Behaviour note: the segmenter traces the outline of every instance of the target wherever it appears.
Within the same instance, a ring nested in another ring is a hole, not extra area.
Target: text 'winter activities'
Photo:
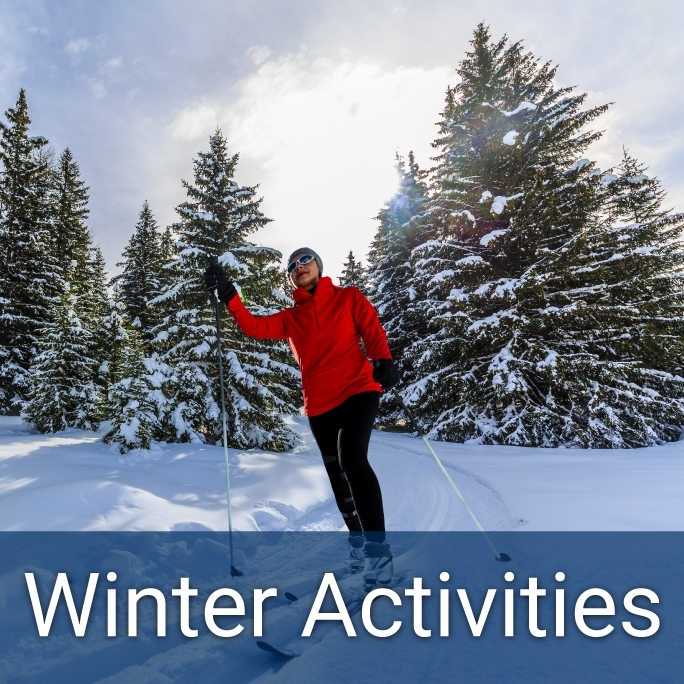
[[[482,598],[483,590],[442,588],[451,578],[447,571],[438,576],[443,585],[436,591],[423,586],[423,577],[414,577],[412,587],[403,590],[403,599],[399,592],[387,587],[378,588],[351,602],[345,600],[333,573],[325,573],[301,631],[301,637],[311,637],[318,621],[339,621],[349,638],[358,636],[350,615],[360,607],[362,625],[369,635],[381,638],[391,637],[405,627],[401,620],[395,620],[387,626],[378,626],[373,619],[373,607],[376,601],[389,600],[394,607],[402,606],[404,600],[412,602],[413,630],[417,637],[450,637],[450,611],[460,605],[473,638],[485,635],[485,627],[503,632],[505,637],[516,636],[515,617],[517,611],[527,612],[527,632],[534,637],[566,637],[566,629],[574,622],[575,628],[588,637],[601,638],[620,628],[630,636],[640,638],[654,636],[661,626],[657,613],[643,606],[661,603],[656,591],[646,588],[633,588],[620,597],[629,619],[616,620],[616,598],[605,588],[592,587],[569,599],[562,587],[566,577],[562,571],[555,574],[556,587],[548,590],[539,586],[538,577],[528,577],[526,586],[516,589],[509,585],[515,581],[514,573],[508,572],[502,576],[507,585],[503,590],[488,588]],[[41,602],[34,573],[26,572],[25,576],[38,634],[49,638],[61,595],[67,608],[75,637],[84,637],[88,628],[100,574],[91,572],[79,614],[66,572],[58,574],[46,610]],[[110,571],[107,575],[106,628],[108,637],[138,637],[138,605],[142,598],[152,598],[156,604],[156,637],[167,637],[167,597],[157,588],[127,589],[127,630],[119,630],[118,589],[113,586],[117,579],[116,573]],[[220,588],[210,594],[204,603],[204,622],[210,633],[223,638],[236,637],[246,630],[237,618],[249,618],[244,597],[234,588]],[[189,577],[180,578],[180,587],[171,590],[172,599],[178,599],[180,633],[190,639],[199,636],[198,624],[191,625],[191,618],[199,609],[191,600],[198,597],[198,589],[191,588]],[[278,588],[254,589],[252,599],[252,632],[254,637],[263,637],[265,628],[264,602],[278,598]],[[424,601],[439,601],[439,630],[433,630],[424,626],[423,613]],[[555,611],[553,626],[540,624],[541,601],[552,601]],[[503,600],[503,623],[495,624],[489,618],[494,602]],[[325,599],[334,601],[335,611],[323,611]]]

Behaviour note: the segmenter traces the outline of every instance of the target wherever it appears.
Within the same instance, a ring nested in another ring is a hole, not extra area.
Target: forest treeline
[[[350,251],[340,284],[362,288],[376,306],[403,378],[399,391],[431,437],[444,440],[537,446],[636,447],[680,439],[684,425],[682,238],[684,216],[665,209],[662,185],[625,149],[613,168],[601,170],[584,154],[602,134],[593,128],[608,106],[586,107],[586,94],[555,86],[556,69],[505,37],[497,41],[480,24],[458,69],[458,84],[447,89],[432,168],[420,169],[411,153],[397,160],[399,191],[380,209],[365,268]],[[108,282],[104,261],[88,229],[88,190],[70,150],[55,154],[43,137],[31,137],[27,100],[23,90],[0,129],[0,412],[18,410],[42,432],[101,426],[107,440],[124,450],[149,447],[152,440],[216,443],[220,439],[214,313],[202,281],[207,255],[218,256],[254,314],[271,313],[292,304],[279,252],[254,242],[255,233],[270,220],[261,212],[257,189],[236,182],[237,158],[218,129],[194,161],[194,180],[182,183],[188,198],[176,208],[178,221],[161,230],[145,201],[115,277]],[[296,439],[285,417],[299,411],[299,375],[286,343],[249,339],[231,323],[224,325],[230,446],[288,450]],[[383,400],[379,426],[405,430],[404,418],[390,393]]]

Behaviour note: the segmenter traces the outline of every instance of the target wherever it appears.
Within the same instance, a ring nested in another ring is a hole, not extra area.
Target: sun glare
[[[386,70],[377,64],[316,58],[305,52],[264,62],[221,101],[203,101],[181,110],[167,130],[173,138],[201,143],[212,115],[227,135],[231,147],[241,153],[240,182],[260,183],[264,212],[275,220],[256,238],[287,253],[301,244],[315,246],[325,259],[327,274],[337,275],[350,248],[364,259],[376,226],[373,218],[396,190],[395,153],[405,155],[413,148],[420,165],[429,165],[435,129],[433,125],[442,106],[444,89],[456,75],[447,67],[431,69],[401,68]]]

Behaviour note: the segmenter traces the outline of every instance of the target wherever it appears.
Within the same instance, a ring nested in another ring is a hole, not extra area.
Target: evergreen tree
[[[161,235],[160,242],[160,257],[159,261],[161,265],[159,276],[161,291],[165,291],[173,280],[172,269],[177,257],[176,242],[171,226],[167,226]]]
[[[96,426],[102,417],[102,404],[106,395],[107,384],[101,369],[108,354],[107,341],[102,337],[103,321],[110,311],[106,280],[106,265],[100,249],[92,245],[92,238],[85,221],[89,215],[88,202],[88,190],[80,175],[80,169],[68,147],[62,152],[53,170],[55,194],[52,247],[55,251],[60,288],[69,292],[71,309],[80,322],[80,328],[83,332],[82,361],[93,373],[90,379],[94,388],[92,392],[75,395],[83,397],[83,401],[78,410],[82,424]],[[81,379],[75,378],[75,385],[79,383]]]
[[[367,270],[363,265],[361,261],[357,261],[351,249],[342,271],[339,283],[341,287],[355,287],[365,294],[368,295],[367,274]]]
[[[119,297],[124,304],[126,313],[135,325],[139,326],[146,339],[152,339],[151,329],[160,321],[155,320],[155,310],[147,304],[160,295],[164,286],[163,266],[172,258],[170,231],[160,233],[155,219],[147,201],[145,200],[133,233],[124,251],[124,261],[116,265],[123,267],[122,273],[114,279],[118,286]]]
[[[89,199],[88,190],[80,176],[80,169],[70,150],[66,148],[59,157],[54,173],[56,193],[53,240],[53,246],[61,267],[62,279],[66,281],[71,280],[76,269],[85,267],[88,259],[88,250],[91,241],[86,222],[89,213],[88,204]]]
[[[111,354],[108,341],[101,333],[103,324],[111,309],[107,284],[106,264],[100,248],[89,244],[86,254],[87,259],[83,268],[72,282],[78,294],[75,307],[85,326],[90,332],[89,342],[86,351],[95,371],[93,379],[102,392],[106,393],[108,387],[105,374],[101,370]]]
[[[86,226],[88,195],[77,165],[68,149],[55,161],[45,139],[28,137],[29,118],[25,94],[22,89],[16,106],[6,112],[8,124],[0,124],[0,158],[3,167],[0,179],[0,309],[0,411],[28,400],[24,415],[35,417],[40,430],[96,426],[98,398],[97,373],[100,351],[99,327],[107,299],[103,260],[99,251],[91,249],[89,233]],[[59,368],[47,368],[53,361]]]
[[[674,377],[675,335],[681,304],[680,251],[673,239],[681,235],[681,219],[660,215],[642,226],[630,256],[635,288],[625,288],[625,272],[619,272],[625,254],[610,216],[621,212],[625,201],[609,190],[613,174],[604,175],[581,154],[601,134],[585,130],[607,107],[583,108],[585,95],[554,86],[555,69],[538,61],[518,43],[492,42],[487,28],[481,24],[474,33],[473,48],[457,70],[462,82],[449,89],[435,147],[434,192],[420,218],[421,240],[411,253],[415,298],[428,332],[408,349],[418,363],[416,376],[404,395],[434,436],[450,440],[552,446],[561,444],[597,447],[638,446],[676,438],[683,423],[681,382]],[[659,349],[654,359],[645,349]],[[626,319],[638,311],[633,324]]]
[[[415,339],[426,336],[426,325],[416,308],[413,271],[410,261],[412,250],[422,241],[421,228],[418,219],[424,210],[428,195],[425,173],[419,169],[412,151],[408,156],[408,166],[403,158],[397,155],[397,170],[399,177],[399,188],[377,216],[379,225],[368,256],[370,266],[368,275],[369,295],[379,314],[380,319],[387,334],[390,347],[404,381],[410,381],[414,373],[412,354],[408,350]]]
[[[276,311],[286,303],[279,287],[282,276],[279,266],[280,252],[248,242],[247,237],[269,221],[260,210],[261,200],[256,198],[256,187],[239,186],[233,178],[239,155],[228,156],[224,136],[218,130],[210,139],[210,151],[200,153],[194,163],[194,183],[183,182],[189,198],[177,208],[181,221],[173,226],[177,258],[165,267],[170,279],[166,289],[152,304],[159,307],[164,320],[155,330],[155,343],[164,343],[161,359],[172,372],[164,386],[167,401],[162,419],[165,438],[171,440],[215,443],[221,439],[221,428],[216,350],[214,306],[204,287],[203,276],[209,254],[218,257],[225,267],[229,278],[240,285],[243,298],[254,313],[261,315]],[[290,365],[287,347],[279,342],[254,340],[224,321],[223,327],[227,410],[231,445],[238,448],[257,446],[280,451],[293,443],[293,435],[282,420],[281,414],[294,412],[298,374]]]
[[[74,306],[76,300],[67,284],[64,290],[54,303],[54,318],[39,329],[39,341],[36,356],[28,373],[28,389],[22,412],[24,419],[34,424],[39,431],[44,433],[57,431],[72,427],[95,430],[98,421],[93,420],[93,408],[98,402],[98,389],[93,380],[96,370],[95,365],[89,354],[92,332],[82,325],[82,321],[76,313]]]
[[[115,285],[114,295],[109,301],[109,309],[107,315],[102,319],[99,336],[103,341],[104,356],[98,369],[98,373],[104,387],[109,388],[127,376],[122,366],[133,327],[131,322],[125,314],[125,306],[118,296],[118,289]],[[109,409],[105,409],[104,413],[107,420],[112,419]]]
[[[657,178],[650,178],[646,174],[647,167],[631,156],[627,150],[623,148],[623,157],[618,168],[618,174],[607,173],[603,176],[602,186],[607,189],[608,195],[607,202],[610,221],[621,221],[633,226],[637,224],[644,224],[663,219],[670,213],[661,208],[666,194]]]
[[[5,412],[26,394],[26,371],[35,353],[36,329],[47,321],[56,292],[57,275],[50,243],[51,239],[51,203],[53,199],[48,154],[40,154],[48,141],[42,137],[29,137],[30,121],[25,93],[22,89],[16,105],[5,112],[7,123],[0,122],[0,160],[2,167],[0,174],[0,412]]]
[[[128,322],[126,315],[119,311],[115,304],[107,321],[107,328],[113,338],[112,359],[106,368],[110,379],[105,414],[110,422],[110,428],[104,438],[105,443],[118,444],[122,454],[133,449],[149,449],[152,440],[160,435],[160,427],[158,417],[159,409],[158,398],[152,386],[153,379],[148,374],[151,359],[145,357],[145,343],[141,333]]]
[[[684,424],[682,366],[684,323],[683,253],[681,243],[684,226],[684,214],[671,215],[661,207],[665,194],[658,180],[645,175],[646,167],[625,152],[616,174],[608,173],[601,178],[605,192],[605,220],[593,223],[585,233],[567,245],[567,252],[560,255],[567,264],[563,272],[563,293],[552,303],[574,308],[574,315],[567,318],[563,337],[558,338],[556,348],[567,370],[566,387],[572,387],[589,422],[588,432],[616,447],[650,444],[679,438]],[[576,379],[578,367],[583,370],[579,387]],[[586,381],[587,376],[595,380],[589,387]],[[559,291],[562,283],[553,283]]]

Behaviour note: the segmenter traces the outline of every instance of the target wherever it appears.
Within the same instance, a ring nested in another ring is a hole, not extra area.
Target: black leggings
[[[385,525],[381,490],[376,476],[368,460],[368,446],[374,421],[378,411],[380,394],[376,392],[366,392],[351,396],[340,405],[326,413],[308,418],[311,429],[320,450],[338,507],[351,534],[363,534],[368,541],[385,542]]]

